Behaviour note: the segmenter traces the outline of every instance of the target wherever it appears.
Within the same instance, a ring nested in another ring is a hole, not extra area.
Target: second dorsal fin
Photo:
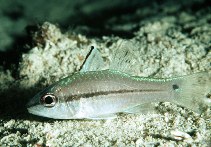
[[[117,43],[117,47],[112,50],[112,60],[111,60],[109,69],[117,70],[123,72],[133,75],[137,75],[137,73],[139,73],[140,55],[140,50],[139,52],[140,47],[135,43],[131,41],[119,40]]]

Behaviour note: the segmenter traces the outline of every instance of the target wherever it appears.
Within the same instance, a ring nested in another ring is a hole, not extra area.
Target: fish
[[[170,102],[191,110],[194,112],[199,114],[211,106],[211,100],[210,96],[211,86],[211,73],[205,71],[193,74],[182,76],[166,78],[141,77],[131,74],[139,68],[135,66],[139,64],[135,61],[138,51],[135,47],[131,49],[132,43],[124,42],[120,46],[114,53],[113,58],[111,61],[111,66],[107,69],[103,69],[104,65],[103,59],[97,48],[92,46],[90,51],[81,67],[80,71],[73,73],[69,76],[62,79],[54,83],[37,94],[27,103],[28,112],[34,115],[56,119],[112,119],[117,117],[119,113],[138,114],[155,113],[155,103],[162,102]]]

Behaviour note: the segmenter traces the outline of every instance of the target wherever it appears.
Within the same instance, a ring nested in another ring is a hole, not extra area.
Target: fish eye
[[[57,100],[56,96],[52,94],[47,94],[43,96],[42,96],[40,100],[40,103],[44,105],[46,107],[52,107],[56,104]]]

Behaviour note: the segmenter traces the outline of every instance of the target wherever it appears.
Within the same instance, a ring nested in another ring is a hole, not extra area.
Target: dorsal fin
[[[136,44],[131,41],[119,40],[121,41],[117,42],[117,48],[113,50],[112,57],[112,59],[110,63],[109,69],[117,70],[120,71],[133,75],[137,75],[138,72],[139,74],[139,67],[140,53],[139,51],[140,47]]]
[[[93,71],[101,70],[103,68],[104,64],[103,59],[100,54],[98,50],[93,46],[91,46],[91,50],[90,51],[87,55],[81,67],[80,72]]]

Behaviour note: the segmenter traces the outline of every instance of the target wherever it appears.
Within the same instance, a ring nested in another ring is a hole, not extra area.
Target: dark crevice
[[[108,36],[115,35],[124,38],[130,38],[134,37],[134,36],[133,32],[137,31],[139,27],[135,27],[135,28],[129,31],[119,30],[114,30],[110,28],[108,28],[109,22],[108,22],[111,18],[115,18],[115,24],[118,25],[129,23],[133,23],[138,21],[142,18],[131,18],[138,8],[143,7],[145,7],[149,4],[146,2],[143,3],[139,3],[136,5],[128,7],[126,6],[121,7],[121,6],[110,8],[106,10],[99,11],[88,15],[81,13],[83,12],[78,11],[76,16],[72,16],[61,25],[63,29],[64,28],[68,29],[69,27],[70,22],[75,25],[72,26],[77,33],[80,33],[85,35],[89,37],[101,37],[105,35]],[[129,15],[130,19],[127,20],[120,18],[125,15]]]
[[[27,53],[29,50],[29,46],[33,46],[32,42],[33,43],[31,35],[32,35],[32,31],[35,31],[32,26],[28,26],[30,27],[26,27],[26,32],[28,33],[25,33],[19,36],[14,35],[13,37],[14,39],[15,37],[14,42],[10,47],[9,46],[7,51],[0,51],[0,66],[4,67],[3,68],[3,70],[11,70],[12,74],[13,77],[16,78],[18,77],[18,68],[21,57],[23,53]]]
[[[12,6],[14,7],[12,9],[8,9],[3,12],[5,16],[7,16],[11,19],[15,21],[16,21],[22,17],[24,16],[24,6],[20,5],[21,4],[17,4]]]
[[[164,139],[170,141],[177,141],[175,142],[181,141],[176,139],[175,139],[171,137],[163,136],[159,134],[151,134],[152,137],[158,139]]]
[[[189,8],[193,11],[191,12],[196,12],[202,9],[202,8],[205,9],[210,8],[211,4],[211,1],[209,0],[204,0],[204,1],[196,3],[193,3]]]

